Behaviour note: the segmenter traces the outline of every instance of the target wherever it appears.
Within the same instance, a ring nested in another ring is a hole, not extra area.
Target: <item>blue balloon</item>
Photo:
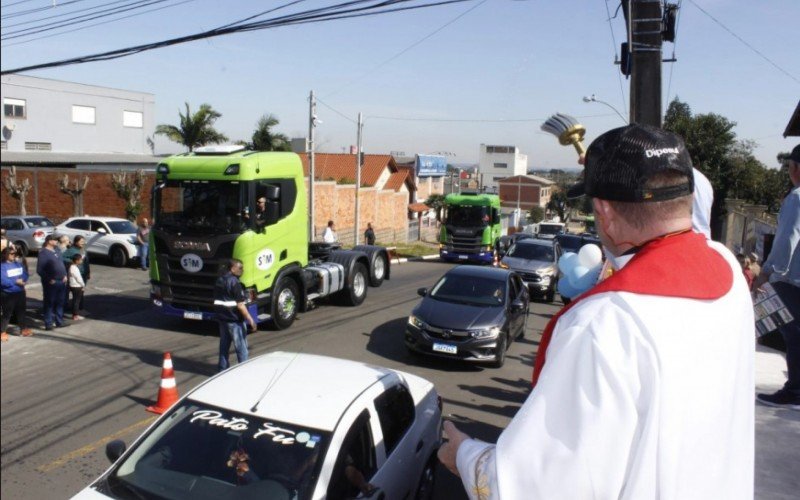
[[[564,274],[568,274],[571,270],[578,262],[578,254],[571,252],[567,252],[560,257],[558,261],[558,267],[560,271]]]
[[[573,267],[570,273],[566,274],[569,281],[572,286],[577,289],[579,288],[579,282],[582,277],[588,273],[589,269],[581,265],[576,265],[578,266]]]
[[[570,285],[568,279],[561,279],[558,283],[558,289],[559,293],[562,297],[566,297],[571,299],[579,294],[577,290]]]
[[[582,292],[590,289],[596,284],[599,277],[602,266],[602,264],[600,264],[587,271],[584,275],[579,278],[575,288],[580,289],[582,294]]]

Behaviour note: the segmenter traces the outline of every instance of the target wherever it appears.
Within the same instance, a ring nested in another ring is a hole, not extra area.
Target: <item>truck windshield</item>
[[[246,208],[247,204],[245,185],[239,182],[209,181],[169,181],[156,190],[155,224],[157,228],[169,228],[185,230],[190,232],[213,233],[240,231],[247,226]]]
[[[452,206],[448,208],[447,217],[447,224],[458,227],[466,227],[485,226],[489,223],[491,219],[489,211],[489,207],[473,206]]]

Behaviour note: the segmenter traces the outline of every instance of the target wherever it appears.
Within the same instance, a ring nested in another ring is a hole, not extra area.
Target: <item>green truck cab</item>
[[[447,261],[460,261],[492,263],[497,255],[498,244],[502,229],[500,215],[500,199],[498,195],[478,193],[449,194],[445,198],[444,214],[439,236],[440,248],[440,259]]]
[[[308,205],[302,164],[297,154],[287,153],[246,151],[239,147],[218,146],[202,148],[166,159],[156,166],[156,182],[153,189],[153,224],[150,235],[150,273],[152,302],[164,314],[199,320],[215,320],[213,292],[215,281],[231,257],[244,263],[244,272],[240,279],[245,288],[249,313],[260,322],[271,320],[277,329],[289,328],[298,313],[310,309],[318,298],[334,295],[348,305],[358,305],[365,299],[368,285],[379,286],[390,274],[388,251],[382,247],[362,245],[345,251],[336,244],[308,242]]]

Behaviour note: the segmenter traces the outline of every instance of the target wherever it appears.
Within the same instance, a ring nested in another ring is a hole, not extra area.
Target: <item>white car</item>
[[[87,245],[87,252],[98,255],[107,256],[115,266],[121,267],[126,265],[130,260],[138,257],[139,253],[136,236],[137,226],[126,219],[110,217],[99,217],[81,216],[68,219],[55,227],[55,234],[69,236],[72,241],[76,235],[85,236]]]
[[[108,443],[105,454],[115,463],[101,477],[73,498],[79,499],[117,498],[154,499],[337,499],[363,497],[376,499],[431,498],[441,436],[441,400],[430,382],[410,374],[346,360],[314,355],[276,352],[251,359],[209,379],[183,397],[127,449],[121,440]]]

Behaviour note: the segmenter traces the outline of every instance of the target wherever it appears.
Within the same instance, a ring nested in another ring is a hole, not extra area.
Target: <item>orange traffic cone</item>
[[[174,403],[178,401],[179,397],[175,379],[170,352],[165,352],[164,356],[159,393],[156,405],[147,407],[146,410],[154,413],[161,414],[170,408]]]

